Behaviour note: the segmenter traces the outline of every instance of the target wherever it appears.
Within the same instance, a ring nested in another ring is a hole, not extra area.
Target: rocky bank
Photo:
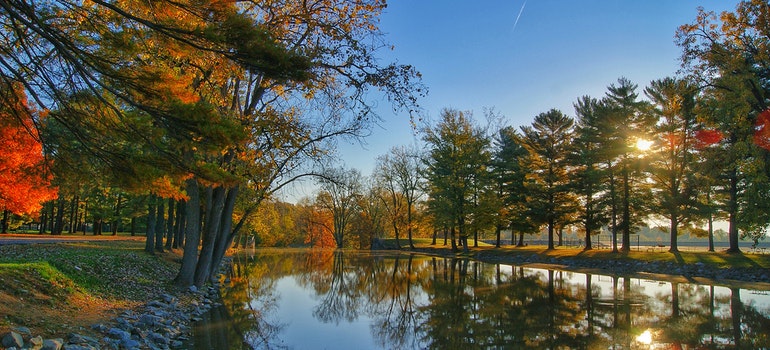
[[[175,349],[189,347],[191,339],[192,331],[191,325],[210,309],[219,303],[219,285],[212,285],[200,289],[193,287],[176,295],[164,294],[157,299],[150,301],[139,308],[125,311],[109,323],[92,325],[92,329],[104,336],[98,338],[77,334],[70,334],[65,338],[45,339],[38,335],[33,335],[26,327],[17,327],[12,331],[2,336],[2,348],[7,350],[14,349],[73,350],[118,349]]]

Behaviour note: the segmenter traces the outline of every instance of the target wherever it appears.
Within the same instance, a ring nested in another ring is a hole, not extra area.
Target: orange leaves
[[[770,109],[768,109],[759,114],[755,123],[754,133],[753,138],[754,143],[758,146],[770,151]]]
[[[42,146],[38,140],[38,136],[29,113],[35,111],[28,108],[22,89],[13,88],[11,94],[16,94],[18,103],[14,106],[0,106],[0,208],[19,214],[31,214],[40,210],[42,202],[57,198],[57,189],[50,186],[51,177],[46,168],[43,153]],[[25,118],[19,121],[20,117]]]
[[[176,200],[188,200],[187,194],[182,191],[181,186],[173,181],[171,177],[167,176],[162,176],[162,177],[154,179],[151,186],[151,192],[159,197],[164,198],[172,198]],[[178,181],[182,182],[187,179],[181,179]]]
[[[176,99],[186,104],[199,102],[199,97],[192,89],[192,77],[188,77],[183,75],[174,74],[171,70],[166,70],[160,73],[159,90],[164,92],[168,96]]]

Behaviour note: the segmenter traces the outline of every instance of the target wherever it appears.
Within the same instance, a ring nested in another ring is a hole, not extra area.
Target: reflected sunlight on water
[[[239,330],[233,334],[257,349],[293,348],[300,349],[418,349],[505,348],[599,348],[632,349],[708,347],[769,348],[765,325],[770,324],[770,299],[767,291],[678,282],[674,279],[662,281],[483,263],[459,258],[448,258],[389,252],[365,252],[302,250],[283,252],[273,250],[236,257],[228,286],[222,291],[231,324]]]

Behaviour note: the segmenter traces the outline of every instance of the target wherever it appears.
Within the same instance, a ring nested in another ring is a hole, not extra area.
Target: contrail
[[[524,10],[526,3],[526,1],[525,0],[515,20],[512,30],[512,32],[516,30],[515,29],[517,25]]]

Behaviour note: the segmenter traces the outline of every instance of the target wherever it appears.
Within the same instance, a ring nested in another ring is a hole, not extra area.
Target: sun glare
[[[636,341],[640,343],[648,345],[652,343],[652,335],[650,331],[651,330],[645,330],[643,333],[636,337]]]
[[[650,149],[653,143],[653,141],[646,140],[644,139],[638,139],[636,142],[636,148],[641,151],[646,151]]]

